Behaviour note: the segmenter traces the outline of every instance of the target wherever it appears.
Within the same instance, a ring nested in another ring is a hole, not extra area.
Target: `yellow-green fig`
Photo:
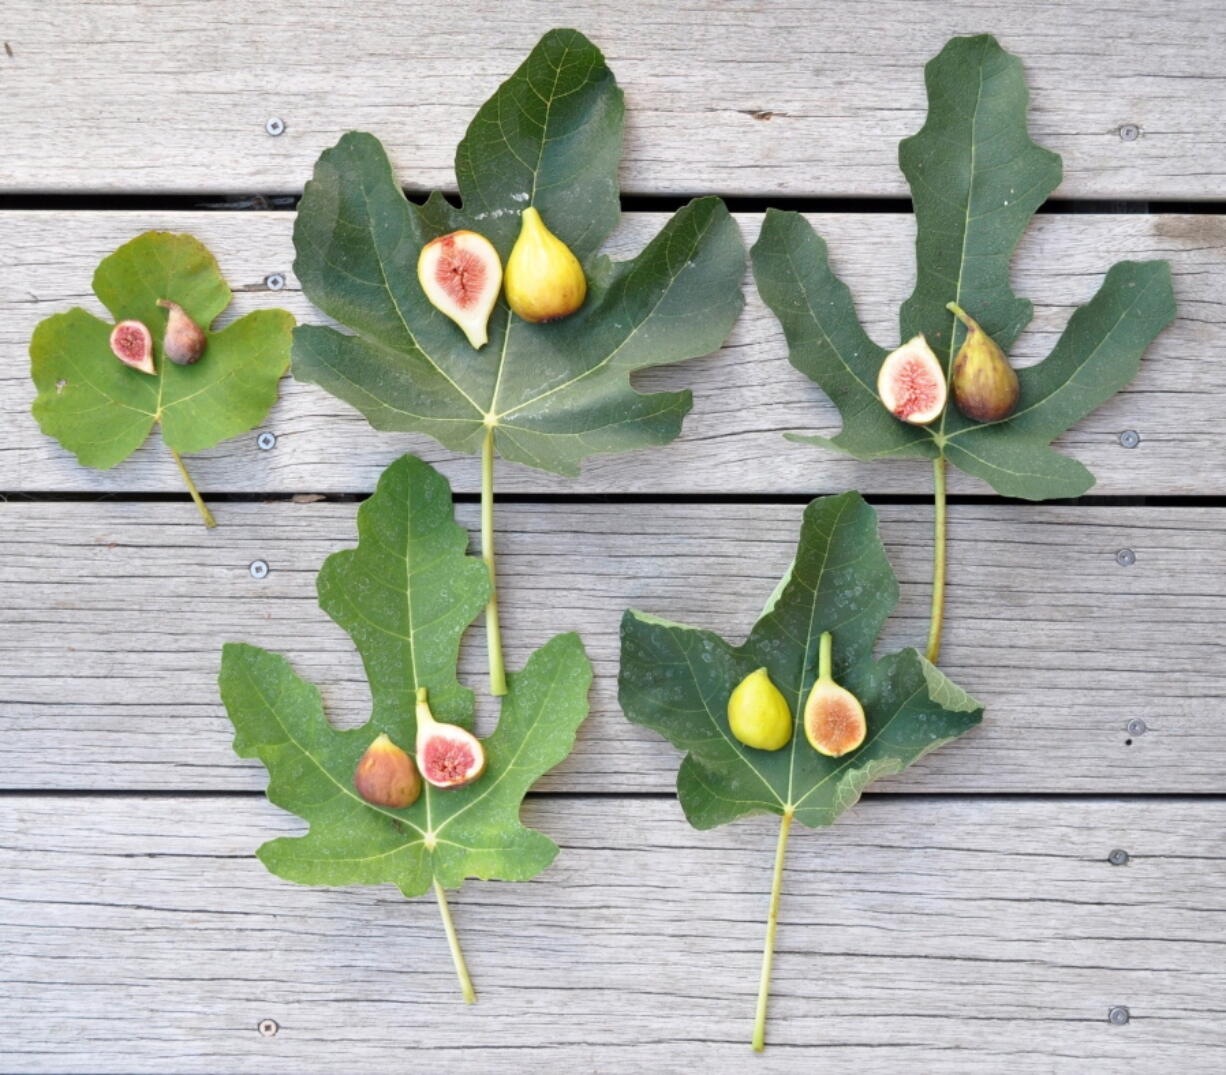
[[[375,805],[395,809],[407,808],[416,801],[421,791],[421,780],[412,758],[385,734],[380,734],[369,746],[355,767],[354,778],[355,788],[363,799]]]
[[[730,727],[734,736],[742,743],[753,748],[771,751],[779,750],[789,742],[793,729],[792,715],[786,699],[772,681],[766,668],[762,667],[746,676],[737,686],[729,697],[727,712]]]
[[[995,422],[1009,416],[1016,407],[1020,389],[1017,375],[1001,349],[976,321],[967,315],[957,303],[951,302],[946,306],[967,328],[967,335],[954,361],[952,377],[952,388],[955,404],[965,416],[979,422]]]
[[[511,310],[523,320],[536,323],[554,320],[568,316],[580,308],[586,296],[587,286],[582,266],[567,245],[549,230],[535,207],[529,207],[522,212],[520,233],[508,259],[504,276],[505,295]]]
[[[824,631],[819,641],[819,675],[810,692],[804,709],[804,726],[807,739],[814,749],[825,756],[840,757],[860,747],[867,736],[867,722],[862,705],[852,693],[835,682],[832,675],[832,634]]]

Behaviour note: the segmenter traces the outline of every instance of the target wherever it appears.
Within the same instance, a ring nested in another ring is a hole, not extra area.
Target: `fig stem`
[[[821,634],[819,642],[819,680],[832,680],[832,632],[826,631]]]
[[[934,489],[934,535],[933,574],[929,633],[927,645],[926,656],[931,663],[936,664],[940,655],[943,621],[946,572],[946,474],[944,454],[933,459]]]
[[[789,810],[782,814],[775,859],[772,888],[764,947],[760,981],[752,1043],[753,1051],[763,1052],[765,1044],[765,1026],[780,901],[782,889],[783,870],[790,827],[794,814]],[[827,645],[825,639],[829,637],[828,633],[823,638],[823,645]]]
[[[464,958],[444,890],[439,881],[435,879],[434,888],[457,976],[466,1003],[473,1005],[476,1001],[476,994]]]
[[[199,511],[207,528],[213,528],[217,525],[215,519],[202,497],[188,471],[179,453],[174,448],[169,449],[189,492]]]
[[[487,426],[482,451],[481,527],[482,556],[488,569],[490,580],[490,596],[486,608],[486,627],[489,668],[489,688],[491,695],[501,696],[507,693],[499,617],[494,545],[493,509],[494,443],[494,426]]]

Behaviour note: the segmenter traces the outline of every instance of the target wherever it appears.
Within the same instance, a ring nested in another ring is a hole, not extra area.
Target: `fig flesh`
[[[178,365],[193,365],[202,356],[207,340],[204,332],[200,327],[180,305],[167,299],[158,299],[157,305],[169,311],[167,325],[163,340],[163,352],[170,361]]]
[[[485,753],[480,741],[468,731],[456,725],[437,721],[430,710],[426,687],[417,690],[416,717],[417,722],[416,745],[417,763],[424,779],[438,788],[447,789],[461,787],[474,781],[483,774],[486,763]]]
[[[833,680],[831,666],[832,634],[825,631],[821,636],[819,646],[819,675],[810,692],[804,709],[804,725],[806,736],[811,746],[822,755],[838,758],[862,746],[867,734],[867,724],[863,708],[855,696]]]
[[[501,261],[495,248],[484,236],[469,230],[458,230],[431,240],[422,248],[418,262],[418,278],[427,300],[459,326],[474,349],[481,349],[488,341],[488,322],[498,297],[503,277]]]
[[[505,281],[506,298],[512,311],[525,321],[536,323],[547,322],[568,316],[580,308],[586,298],[587,284],[582,267],[570,248],[547,228],[538,210],[530,206],[522,212],[520,233],[508,259]]]
[[[946,307],[967,327],[967,335],[954,361],[952,377],[952,391],[955,404],[965,416],[979,422],[995,422],[1008,417],[1016,407],[1020,390],[1017,374],[998,345],[957,303],[951,302]]]
[[[941,415],[947,400],[947,388],[945,375],[940,363],[921,333],[885,357],[878,375],[877,392],[884,406],[897,417],[911,424],[924,425],[933,421]]]
[[[779,750],[790,741],[793,729],[792,715],[786,699],[771,680],[767,669],[762,667],[746,676],[732,692],[727,705],[727,713],[731,731],[740,742],[753,748],[770,751]]]
[[[353,778],[355,787],[361,797],[370,804],[393,809],[403,809],[413,804],[421,793],[421,780],[412,758],[385,734],[380,734],[369,746],[356,765]]]
[[[111,333],[109,341],[111,349],[118,359],[126,365],[141,372],[152,375],[156,373],[153,352],[152,336],[147,326],[137,320],[123,320],[116,324]]]

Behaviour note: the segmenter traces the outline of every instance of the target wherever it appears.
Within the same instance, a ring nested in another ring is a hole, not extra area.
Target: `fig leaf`
[[[979,723],[983,708],[912,648],[873,660],[873,644],[898,599],[898,585],[878,534],[876,513],[857,493],[815,499],[806,507],[795,561],[742,646],[734,646],[712,632],[670,622],[631,609],[624,614],[621,629],[620,704],[630,721],[656,730],[685,753],[677,779],[678,798],[691,825],[704,830],[760,811],[789,816],[810,827],[828,825],[855,802],[870,781],[895,773]],[[819,673],[819,640],[825,630],[833,633],[833,677],[859,699],[865,711],[869,730],[863,746],[840,758],[824,757],[809,746],[801,724],[805,701]],[[764,666],[790,706],[795,727],[789,745],[777,751],[754,750],[734,738],[725,715],[729,695],[747,674]]]
[[[294,377],[315,383],[359,409],[377,429],[426,433],[453,451],[475,453],[492,427],[495,451],[505,459],[572,476],[586,456],[665,443],[677,437],[692,400],[688,390],[643,395],[629,386],[632,371],[705,355],[721,347],[742,307],[743,241],[721,200],[702,197],[679,210],[635,259],[613,263],[598,251],[619,220],[618,167],[622,144],[623,97],[599,50],[576,30],[547,32],[520,67],[478,111],[456,153],[461,209],[434,193],[422,206],[409,203],[380,142],[368,133],[350,132],[321,156],[301,201],[294,230],[295,270],[310,301],[354,334],[323,326],[302,326],[294,332]],[[492,241],[505,265],[520,229],[521,211],[533,206],[584,266],[589,290],[581,309],[561,321],[536,325],[514,317],[501,297],[488,324],[489,344],[475,352],[457,326],[430,304],[417,280],[416,265],[423,244],[458,228],[477,231]]]
[[[359,796],[352,781],[356,762],[381,732],[409,751],[415,739],[416,687],[425,686],[438,719],[472,728],[474,694],[458,682],[456,671],[460,637],[487,600],[490,576],[482,560],[466,554],[467,533],[454,522],[450,488],[444,478],[418,458],[407,454],[384,471],[374,495],[358,509],[358,546],[327,558],[317,579],[320,607],[350,634],[364,662],[373,702],[371,719],[362,727],[338,731],[326,719],[319,690],[298,676],[283,657],[249,644],[225,645],[218,684],[235,731],[234,748],[241,757],[258,757],[269,771],[268,799],[311,823],[306,836],[276,838],[259,847],[258,857],[273,874],[305,885],[394,884],[410,898],[438,884],[455,889],[467,877],[525,880],[549,866],[558,846],[518,820],[522,799],[533,783],[570,753],[577,728],[586,715],[591,666],[576,634],[558,635],[535,652],[521,672],[511,674],[496,730],[483,742],[489,763],[484,774],[472,784],[445,792],[424,783],[420,797],[406,809],[391,809],[370,804]]]
[[[1047,359],[1019,371],[1020,397],[1014,413],[993,423],[975,422],[948,405],[942,419],[925,428],[906,424],[887,413],[876,392],[876,375],[887,350],[869,338],[857,319],[850,291],[831,270],[825,243],[800,214],[769,210],[752,254],[755,279],[763,299],[783,324],[793,366],[818,383],[839,409],[844,428],[832,438],[789,435],[790,439],[831,447],[863,460],[891,457],[945,458],[1004,495],[1033,500],[1079,496],[1093,485],[1094,477],[1084,465],[1051,449],[1051,442],[1121,389],[1135,376],[1145,349],[1176,314],[1168,262],[1120,262],[1110,270],[1095,297],[1076,311]],[[910,184],[916,217],[917,281],[900,314],[900,340],[923,333],[942,361],[947,381],[965,332],[945,305],[955,301],[970,313],[1006,353],[1032,317],[1032,304],[1010,290],[1009,268],[1013,250],[1034,213],[1061,180],[1061,158],[1031,141],[1026,122],[1028,95],[1020,61],[987,35],[953,38],[926,67],[929,114],[921,131],[900,144],[900,165]]]

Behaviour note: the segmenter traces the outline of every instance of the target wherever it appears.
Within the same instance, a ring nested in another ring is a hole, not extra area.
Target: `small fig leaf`
[[[1122,262],[1111,269],[1097,295],[1075,313],[1049,357],[1019,373],[1020,395],[1015,412],[1002,420],[985,424],[965,417],[952,405],[931,426],[910,426],[888,414],[876,391],[876,375],[887,350],[868,338],[858,321],[850,292],[830,268],[826,246],[800,214],[769,210],[751,256],[759,292],[783,325],[792,364],[820,385],[838,409],[844,426],[837,436],[789,438],[840,450],[862,460],[892,457],[945,458],[1005,495],[1034,500],[1078,496],[1094,485],[1093,475],[1081,464],[1054,451],[1049,444],[1133,379],[1145,349],[1176,314],[1168,262]],[[1032,317],[1032,303],[1012,293],[1008,271],[1014,249],[1035,211],[1061,181],[1061,158],[1032,142],[1026,125],[1028,94],[1020,61],[987,35],[953,38],[925,68],[929,110],[922,131],[900,143],[900,165],[911,187],[916,219],[917,285],[900,312],[900,341],[922,333],[940,359],[948,382],[965,330],[946,307],[952,301],[965,309],[1006,353]]]
[[[354,406],[378,429],[427,433],[452,451],[475,453],[492,426],[496,451],[505,459],[572,476],[587,455],[633,449],[674,440],[692,403],[688,390],[642,395],[629,384],[635,370],[705,355],[721,347],[741,309],[744,248],[738,228],[719,198],[701,198],[680,209],[635,259],[613,263],[598,252],[619,219],[618,167],[622,140],[624,99],[598,48],[575,30],[547,32],[520,67],[478,111],[456,153],[456,172],[463,208],[453,208],[437,193],[420,206],[408,202],[382,146],[371,134],[350,132],[319,158],[298,210],[294,233],[296,272],[310,301],[354,334],[320,326],[302,326],[294,333],[294,376],[319,385]],[[521,213],[536,208],[547,226],[580,259],[587,277],[587,295],[578,311],[560,321],[536,325],[511,314],[501,297],[488,323],[488,343],[477,353],[457,326],[429,303],[414,271],[422,245],[445,233],[465,228],[482,234],[495,245],[505,267],[520,229]]]
[[[255,427],[264,419],[277,397],[277,383],[289,365],[293,317],[286,310],[270,309],[251,312],[214,334],[207,328],[231,302],[231,293],[211,252],[191,235],[146,231],[101,260],[93,279],[93,291],[113,317],[107,322],[79,307],[47,318],[36,327],[30,344],[31,374],[38,391],[32,410],[43,432],[55,438],[87,467],[110,468],[130,456],[160,422],[164,443],[179,453],[198,452]],[[168,314],[157,301],[172,299],[206,332],[205,357],[191,366],[165,361],[163,342]],[[137,319],[152,332],[156,371],[151,375],[125,367],[110,349],[109,338],[114,321]]]
[[[460,637],[487,600],[490,579],[483,561],[466,553],[467,535],[455,522],[447,480],[422,461],[408,454],[386,469],[373,496],[358,509],[358,547],[330,555],[317,579],[321,607],[351,636],[364,661],[373,701],[372,717],[363,727],[342,731],[328,724],[318,689],[298,677],[283,657],[249,645],[229,642],[224,649],[218,684],[235,731],[234,748],[241,757],[258,757],[269,771],[268,799],[311,823],[306,836],[274,838],[259,849],[259,858],[274,874],[299,883],[326,885],[395,883],[406,896],[420,895],[437,882],[455,889],[468,877],[524,880],[549,866],[558,849],[544,834],[524,827],[518,818],[522,799],[534,781],[568,755],[585,714],[592,669],[576,634],[558,635],[535,652],[521,672],[511,673],[497,728],[484,742],[488,768],[473,784],[443,791],[423,782],[420,797],[406,809],[388,809],[362,800],[352,782],[356,763],[381,732],[401,744],[414,743],[416,688],[426,687],[438,718],[472,728],[474,694],[459,684],[456,673]]]
[[[898,599],[898,585],[879,538],[875,511],[856,493],[816,499],[806,507],[795,561],[743,645],[733,646],[716,634],[631,610],[622,618],[619,702],[630,721],[657,730],[686,754],[677,777],[678,796],[688,819],[697,828],[712,828],[753,812],[790,813],[807,826],[827,825],[856,801],[869,781],[900,771],[931,750],[960,735],[981,721],[982,707],[911,648],[874,660],[872,653],[877,636]],[[819,642],[825,631],[833,632],[833,668],[836,681],[854,694],[864,708],[868,730],[863,746],[835,759],[812,750],[801,725],[807,697],[819,674]],[[732,691],[749,673],[764,666],[789,703],[795,726],[788,746],[773,752],[751,750],[732,736],[725,709]]]

